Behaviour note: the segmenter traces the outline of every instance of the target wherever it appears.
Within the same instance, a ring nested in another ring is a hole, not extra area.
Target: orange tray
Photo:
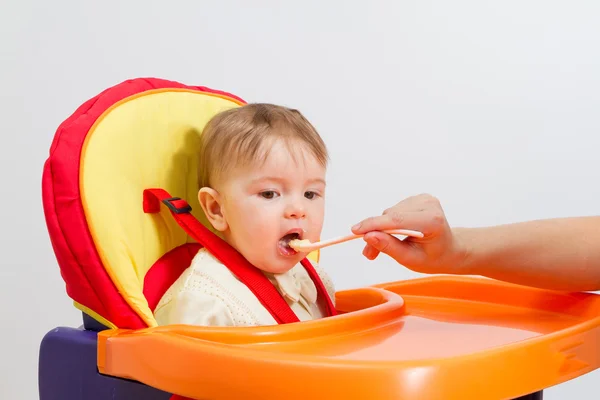
[[[553,292],[476,278],[442,276],[383,284],[373,287],[337,292],[336,299],[341,315],[315,321],[267,327],[223,328],[176,325],[135,331],[110,330],[99,333],[98,364],[100,373],[136,380],[163,390],[196,399],[309,399],[313,398],[440,399],[450,400],[479,399],[510,399],[541,390],[592,371],[600,366],[600,296],[594,294]]]

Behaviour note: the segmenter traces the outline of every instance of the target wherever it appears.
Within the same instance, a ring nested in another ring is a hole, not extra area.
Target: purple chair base
[[[146,400],[169,400],[172,395],[138,382],[101,375],[97,369],[97,332],[81,328],[77,329],[64,327],[58,327],[47,333],[41,343],[39,361],[39,400]]]

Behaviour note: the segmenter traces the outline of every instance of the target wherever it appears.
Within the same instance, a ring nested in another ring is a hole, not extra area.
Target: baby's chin
[[[283,260],[273,260],[273,262],[268,262],[258,263],[254,265],[263,272],[274,274],[281,274],[285,273],[289,271],[302,260],[302,256],[298,254],[294,257],[287,257]]]

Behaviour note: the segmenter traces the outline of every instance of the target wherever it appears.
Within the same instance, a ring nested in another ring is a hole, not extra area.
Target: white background
[[[85,100],[128,78],[153,76],[230,91],[249,101],[269,101],[297,107],[318,127],[332,153],[324,237],[345,233],[352,224],[416,193],[431,192],[440,198],[452,225],[478,226],[537,218],[597,214],[600,201],[598,148],[600,144],[600,3],[596,1],[467,1],[250,1],[134,1],[110,2],[3,0],[0,13],[0,145],[1,325],[0,398],[37,399],[37,356],[42,335],[55,326],[79,326],[81,318],[67,297],[48,238],[41,205],[41,172],[56,127]],[[373,263],[362,258],[359,240],[324,251],[322,258],[340,289],[418,276],[383,257]],[[545,399],[596,398],[600,392],[597,372],[545,391]]]

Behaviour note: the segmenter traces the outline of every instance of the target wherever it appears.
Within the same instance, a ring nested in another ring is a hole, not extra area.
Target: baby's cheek
[[[239,220],[244,224],[246,229],[254,232],[257,230],[262,229],[263,221],[262,214],[258,208],[258,210],[254,208],[249,207],[241,211],[242,211]]]
[[[313,242],[315,242],[321,240],[322,226],[321,224],[317,223],[312,223],[310,226],[308,238],[309,239]]]
[[[324,216],[324,212],[320,209],[316,209],[312,215],[310,222],[311,234],[313,233],[319,237],[323,226]]]
[[[248,230],[249,239],[253,242],[259,244],[269,240],[273,235],[274,226],[271,222],[270,224],[268,219],[257,216],[259,218],[253,218],[248,221]]]

